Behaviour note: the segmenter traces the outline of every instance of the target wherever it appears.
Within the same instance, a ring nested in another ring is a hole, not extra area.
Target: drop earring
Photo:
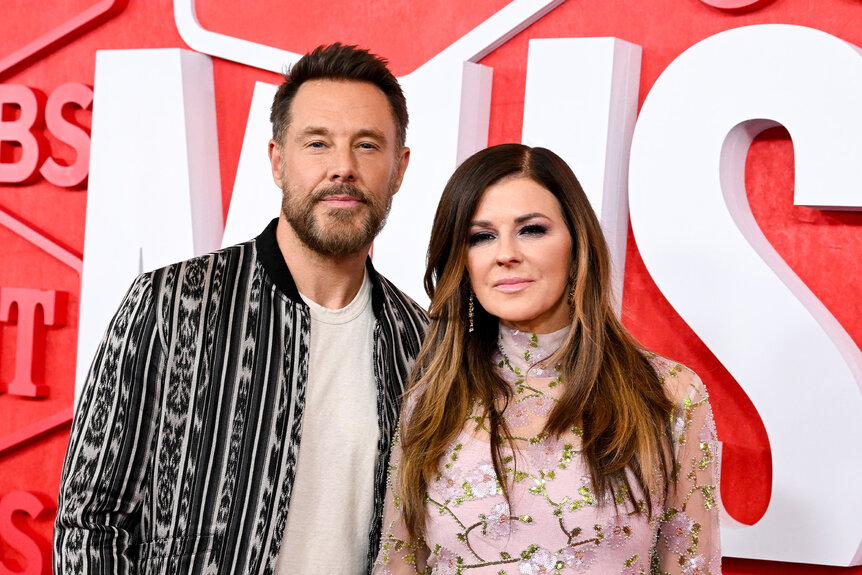
[[[472,289],[468,301],[468,332],[472,334],[474,331],[474,295]]]

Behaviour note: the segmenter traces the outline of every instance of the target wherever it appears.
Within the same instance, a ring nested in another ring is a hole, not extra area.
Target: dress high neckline
[[[560,348],[568,335],[571,326],[566,326],[559,330],[545,334],[535,334],[510,328],[500,325],[498,339],[499,353],[500,357],[497,363],[502,362],[503,371],[512,371],[515,375],[535,377],[555,377],[559,374],[556,368],[542,363]]]

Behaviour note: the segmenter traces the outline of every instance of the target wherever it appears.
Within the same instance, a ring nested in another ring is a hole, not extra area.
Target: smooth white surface
[[[699,42],[676,59],[657,80],[644,104],[636,127],[631,152],[630,207],[633,230],[644,262],[663,294],[745,390],[759,412],[769,436],[773,460],[772,498],[764,517],[752,527],[722,529],[723,551],[726,556],[832,565],[860,564],[862,501],[858,494],[862,438],[862,353],[839,324],[768,243],[753,218],[744,191],[745,156],[754,135],[778,122],[787,128],[794,142],[796,203],[857,208],[862,206],[862,58],[857,50],[841,40],[815,29],[784,25],[762,25],[729,30]]]
[[[574,171],[602,225],[613,262],[613,278],[618,307],[621,303],[628,225],[628,201],[627,196],[629,151],[636,118],[641,55],[639,46],[614,38],[583,38],[579,39],[535,39],[530,41],[527,72],[522,140],[525,145],[546,147],[561,156]]]
[[[97,51],[91,138],[91,150],[76,369],[76,402],[101,337],[133,279],[140,273],[219,248],[222,231],[222,212],[212,64],[208,56],[178,49]]]
[[[268,155],[268,143],[272,136],[272,125],[269,120],[270,110],[277,86],[256,81],[239,159],[221,246],[227,247],[253,238],[260,234],[269,222],[280,214],[282,196],[282,192],[272,179],[271,167]]]
[[[174,0],[174,18],[179,34],[189,47],[201,53],[221,58],[278,73],[285,73],[302,55],[242,39],[229,36],[204,29],[197,19],[194,0]]]

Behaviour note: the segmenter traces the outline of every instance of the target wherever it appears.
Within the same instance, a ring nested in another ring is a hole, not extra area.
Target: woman
[[[698,377],[685,367],[640,349],[614,314],[609,257],[600,226],[573,172],[559,157],[546,149],[507,144],[482,150],[460,165],[446,186],[433,224],[425,286],[431,299],[429,332],[414,369],[392,458],[381,545],[374,573],[546,573],[720,573],[717,442],[706,390]]]

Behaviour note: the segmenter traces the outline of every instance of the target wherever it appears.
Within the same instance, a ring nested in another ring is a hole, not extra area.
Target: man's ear
[[[281,169],[283,159],[281,146],[275,139],[270,139],[268,147],[268,153],[271,165],[271,169],[273,180],[280,189],[283,189]]]
[[[403,147],[399,152],[397,171],[393,189],[393,195],[399,190],[410,159],[410,149],[407,147]]]

